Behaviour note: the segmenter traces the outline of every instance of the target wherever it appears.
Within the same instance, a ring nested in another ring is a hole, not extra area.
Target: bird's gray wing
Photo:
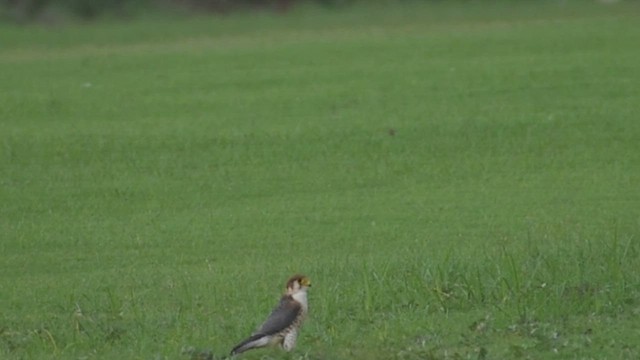
[[[263,334],[265,335],[278,333],[291,325],[299,315],[302,309],[300,304],[288,295],[286,295],[281,298],[279,305],[275,308],[267,319],[255,334]]]

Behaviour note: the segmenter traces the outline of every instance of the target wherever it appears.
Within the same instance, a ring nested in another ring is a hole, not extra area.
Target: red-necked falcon
[[[286,293],[282,296],[278,306],[273,310],[267,319],[256,332],[233,348],[231,352],[232,356],[246,351],[251,349],[265,347],[271,345],[279,345],[286,351],[290,351],[295,347],[298,334],[308,311],[307,290],[311,286],[311,282],[309,278],[303,275],[294,275],[286,282]]]

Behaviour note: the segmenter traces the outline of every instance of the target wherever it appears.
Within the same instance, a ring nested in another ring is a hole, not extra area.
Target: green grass
[[[52,28],[0,26],[0,170],[0,357],[10,359],[188,359],[185,349],[209,350],[220,359],[268,314],[289,275],[300,271],[312,277],[311,316],[290,359],[637,359],[640,353],[640,124],[638,120],[640,92],[640,8],[635,3],[442,3],[433,5],[355,7],[338,11],[301,8],[283,17],[252,13],[222,18],[162,19],[151,17],[124,24],[108,22]],[[245,359],[281,359],[280,350],[247,352]]]

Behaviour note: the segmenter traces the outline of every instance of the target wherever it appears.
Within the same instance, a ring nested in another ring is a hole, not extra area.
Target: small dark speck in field
[[[396,132],[396,130],[392,128],[389,128],[388,131],[388,135],[391,136],[395,136]]]
[[[482,333],[487,331],[488,325],[487,319],[481,319],[472,323],[468,328],[472,331],[478,332]]]

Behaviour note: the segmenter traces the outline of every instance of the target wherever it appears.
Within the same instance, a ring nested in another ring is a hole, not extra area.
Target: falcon
[[[265,322],[249,337],[234,347],[231,352],[231,356],[244,352],[251,349],[260,348],[272,345],[279,345],[286,351],[291,351],[295,346],[299,331],[308,311],[307,290],[311,286],[311,282],[309,278],[303,275],[294,275],[286,282],[286,292],[281,298],[279,304],[273,310]]]

